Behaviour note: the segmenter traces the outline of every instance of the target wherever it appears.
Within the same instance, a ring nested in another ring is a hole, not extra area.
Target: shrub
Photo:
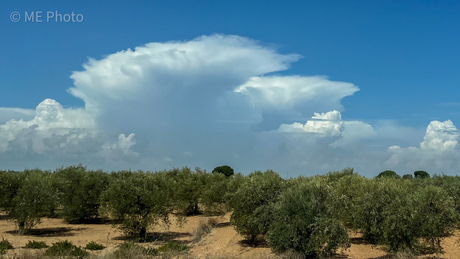
[[[135,173],[127,172],[123,172],[116,178],[112,180],[108,189],[102,193],[102,197],[103,203],[102,212],[121,222],[119,228],[128,235],[132,235],[137,234],[143,242],[146,238],[147,228],[158,223],[160,219],[169,225],[169,215],[173,209],[171,184],[164,173],[159,173],[153,174],[140,171]]]
[[[132,259],[143,258],[148,255],[153,256],[154,256],[158,255],[158,251],[156,249],[152,248],[146,248],[132,242],[126,242],[120,245],[119,245],[117,250],[113,253],[113,257],[115,258],[126,259]]]
[[[282,253],[292,250],[301,254],[306,258],[316,258],[320,256],[331,256],[340,248],[347,248],[351,246],[346,227],[340,221],[337,214],[338,198],[335,196],[331,186],[327,184],[324,178],[317,178],[310,181],[299,181],[298,184],[289,189],[284,191],[281,195],[279,201],[272,205],[273,218],[267,236],[268,243],[275,252]]]
[[[28,242],[25,246],[24,248],[35,249],[39,249],[46,248],[49,246],[43,241],[38,241],[32,240],[34,241],[28,241]]]
[[[379,178],[385,177],[390,178],[402,178],[397,174],[395,174],[397,173],[391,170],[387,170],[382,172],[376,177]]]
[[[14,249],[14,248],[10,242],[9,241],[2,238],[2,241],[0,241],[0,255],[5,254],[6,252],[6,250],[13,249]]]
[[[85,251],[79,247],[76,246],[72,244],[73,243],[67,240],[66,240],[64,241],[60,241],[52,244],[52,246],[48,248],[45,252],[46,257],[47,256],[68,256],[83,257],[88,255],[88,252]]]
[[[182,243],[175,241],[170,241],[158,248],[158,251],[161,252],[170,252],[168,251],[182,252],[188,250],[188,246]]]
[[[101,244],[99,244],[93,241],[89,242],[85,247],[86,250],[101,250],[106,249],[104,248],[106,247]]]
[[[414,173],[414,177],[420,179],[430,178],[430,175],[425,171],[415,171]]]
[[[98,211],[100,206],[100,195],[108,186],[108,175],[101,171],[88,171],[81,165],[73,166],[57,169],[54,174],[55,179],[55,183],[60,191],[60,200],[62,207],[62,212],[61,214],[66,221],[72,223],[81,223],[98,215]]]
[[[269,170],[263,173],[259,171],[253,172],[245,178],[236,192],[232,194],[231,193],[230,204],[233,210],[230,222],[235,226],[237,232],[246,237],[251,244],[255,244],[257,235],[266,233],[271,220],[271,213],[269,205],[277,199],[283,188],[284,180],[274,171]]]
[[[212,172],[214,173],[214,172],[223,174],[227,177],[230,177],[234,175],[234,171],[231,167],[227,165],[222,165],[224,166],[219,166],[215,168],[214,168]]]

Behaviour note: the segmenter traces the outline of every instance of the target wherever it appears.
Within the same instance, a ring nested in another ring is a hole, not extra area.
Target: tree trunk
[[[20,221],[22,222],[19,222],[18,226],[19,228],[18,233],[19,235],[23,235],[25,231],[25,221]]]
[[[146,240],[146,238],[147,232],[145,227],[141,227],[140,234],[139,232],[140,242],[145,242]]]

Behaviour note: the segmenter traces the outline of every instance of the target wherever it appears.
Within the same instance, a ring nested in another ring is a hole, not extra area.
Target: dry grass
[[[194,230],[193,234],[192,239],[194,242],[199,242],[203,237],[211,232],[212,228],[216,226],[218,222],[217,223],[217,219],[213,218],[210,218],[206,219],[200,219],[198,227]]]

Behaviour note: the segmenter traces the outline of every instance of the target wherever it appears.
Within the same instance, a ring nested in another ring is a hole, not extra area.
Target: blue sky
[[[199,166],[209,170],[223,162],[244,173],[271,168],[291,175],[323,173],[346,166],[355,167],[362,174],[371,176],[386,168],[406,173],[419,168],[454,175],[458,153],[456,125],[460,122],[460,102],[458,98],[460,47],[460,3],[452,1],[294,1],[287,3],[274,1],[7,1],[0,2],[0,108],[0,123],[3,127],[3,153],[0,147],[0,159],[7,168],[39,167],[54,168],[62,165],[83,163],[93,167],[110,169],[137,168],[157,170],[174,166]],[[111,54],[157,42],[151,49],[149,58],[159,61],[159,46],[191,50],[208,57],[208,44],[216,47],[216,51],[230,51],[221,57],[226,61],[209,67],[170,70],[166,62],[146,67],[129,57],[111,60]],[[62,120],[59,129],[76,130],[88,127],[102,135],[94,138],[105,140],[94,147],[86,145],[71,146],[81,153],[61,149],[71,142],[68,133],[59,133],[54,123],[43,125],[34,120],[36,106],[48,98],[56,102],[45,102],[47,107],[60,104],[66,117],[68,111],[82,112],[79,118],[87,118],[95,124],[72,124]],[[146,76],[141,79],[130,78],[121,87],[146,90],[131,96],[125,91],[113,90],[109,82],[95,81],[89,85],[82,77],[72,78],[74,71],[88,72],[92,78],[99,78],[104,72],[97,68],[92,72],[82,67],[89,59],[121,66],[128,64],[139,67]],[[287,94],[296,87],[310,87],[310,77],[327,76],[318,96],[301,95],[297,101],[287,98],[293,106],[270,103],[253,92],[269,88],[270,82],[281,82]],[[227,49],[232,43],[254,54],[247,57],[259,60],[245,72],[224,73],[251,62]],[[235,93],[246,97],[229,97],[232,89],[236,89],[252,77],[269,77],[258,89],[246,84],[251,91]],[[63,14],[82,14],[83,22],[46,22],[47,11]],[[44,23],[24,22],[24,15],[33,11],[43,11]],[[32,125],[39,125],[28,133],[34,144],[25,144],[17,129],[28,129]],[[193,102],[212,103],[211,97],[219,99],[215,114]],[[302,133],[281,130],[280,125],[306,124]],[[260,71],[264,58],[282,67]],[[357,121],[372,128],[367,134],[350,126]],[[114,154],[95,159],[93,152],[99,153],[109,145]],[[63,142],[45,151],[38,147],[50,142]],[[12,22],[9,15],[16,10],[21,16],[19,22]],[[171,106],[159,96],[190,106]],[[340,112],[340,118],[334,113],[314,118],[314,112],[326,114],[335,110]],[[155,88],[183,92],[172,96]],[[233,36],[249,40],[243,44],[230,40]],[[294,83],[290,78],[298,75],[307,81]],[[337,122],[338,132],[324,130]],[[6,124],[11,119],[18,123],[22,119],[30,124]],[[220,125],[211,121],[232,121],[240,122]],[[214,89],[223,89],[218,94],[205,98]],[[337,85],[333,82],[345,82],[353,85],[354,91],[347,85]],[[208,151],[232,146],[221,153]],[[80,89],[80,95],[71,93],[70,88]],[[349,144],[334,145],[338,138]],[[299,56],[288,61],[283,59],[295,54]],[[98,112],[87,105],[100,106]],[[117,139],[118,134],[125,134],[126,139]],[[254,53],[258,49],[266,49],[264,53]],[[216,127],[206,127],[208,122]],[[398,150],[389,148],[400,145]]]

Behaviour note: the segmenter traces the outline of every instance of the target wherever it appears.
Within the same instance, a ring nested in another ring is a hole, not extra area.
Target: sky
[[[419,170],[440,174],[455,175],[460,167],[457,125],[460,125],[459,74],[460,46],[460,4],[456,1],[130,1],[84,1],[2,0],[0,6],[0,169],[22,170],[28,168],[52,169],[81,163],[93,169],[116,170],[160,170],[186,166],[210,170],[225,163],[244,175],[254,171],[272,169],[284,176],[315,175],[350,167],[362,175],[372,177],[384,170],[393,170],[402,175]]]

